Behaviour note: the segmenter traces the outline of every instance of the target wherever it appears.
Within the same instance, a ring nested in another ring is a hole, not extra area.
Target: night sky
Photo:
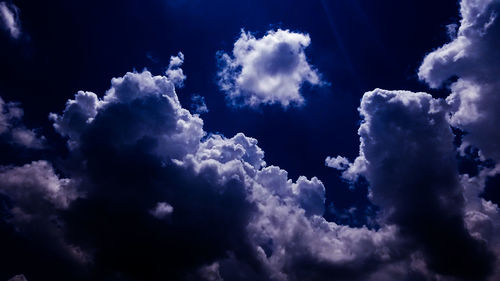
[[[495,281],[500,279],[500,155],[500,50],[500,0],[408,1],[383,0],[251,1],[149,0],[141,1],[8,1],[0,1],[0,280],[115,280],[119,281],[178,280],[350,280],[389,281],[394,280]]]

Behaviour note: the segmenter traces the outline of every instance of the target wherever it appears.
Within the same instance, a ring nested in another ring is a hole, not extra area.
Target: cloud
[[[307,62],[305,50],[310,44],[310,38],[308,34],[298,33],[279,29],[275,31],[269,31],[261,38],[257,39],[250,33],[242,30],[239,38],[234,44],[232,55],[219,52],[219,86],[225,93],[228,100],[234,105],[256,107],[263,104],[280,104],[285,108],[292,104],[299,106],[305,102],[300,90],[301,86],[306,82],[315,85],[321,84],[318,72]]]
[[[165,218],[170,215],[173,211],[173,207],[169,204],[165,202],[159,202],[154,209],[149,212],[155,217],[159,219],[161,219]]]
[[[81,195],[76,189],[75,181],[65,178],[61,178],[57,175],[49,162],[41,160],[20,166],[0,166],[0,246],[2,250],[0,254],[0,261],[4,267],[0,271],[0,276],[7,278],[11,277],[15,274],[22,272],[28,276],[36,274],[37,278],[59,280],[71,272],[78,274],[86,262],[86,257],[78,247],[66,241],[62,227],[64,221],[60,212],[67,209],[71,202]],[[59,268],[56,272],[50,269],[55,267]]]
[[[10,36],[15,39],[18,39],[21,35],[21,29],[19,15],[19,10],[13,3],[0,2],[0,21],[2,26],[5,30],[9,32]]]
[[[202,114],[210,112],[205,102],[205,98],[203,96],[197,95],[193,95],[191,98],[191,103],[192,101],[191,107],[194,112],[198,114]]]
[[[9,281],[27,281],[27,280],[24,275],[20,274],[22,275],[17,275],[8,280]]]
[[[177,56],[171,56],[169,65],[166,71],[166,76],[167,76],[169,80],[173,82],[175,86],[180,87],[182,87],[185,79],[186,79],[186,77],[183,72],[183,71],[180,67],[184,62],[184,56],[182,52],[179,52]]]
[[[0,137],[5,139],[8,143],[23,147],[34,149],[41,149],[45,147],[45,136],[38,136],[35,130],[27,129],[23,123],[22,120],[24,113],[23,109],[16,103],[10,102],[6,104],[0,96]]]
[[[451,125],[468,132],[463,138],[463,149],[470,145],[478,147],[483,157],[500,161],[500,150],[497,145],[500,141],[500,134],[496,127],[500,120],[500,115],[497,110],[500,105],[500,98],[498,94],[500,87],[498,77],[500,73],[500,56],[498,50],[500,42],[500,24],[498,17],[500,10],[500,2],[493,0],[482,0],[478,1],[462,0],[460,8],[462,19],[455,38],[450,42],[430,53],[426,56],[419,70],[419,77],[433,87],[438,87],[444,84],[449,78],[458,77],[458,80],[451,85],[451,94],[446,100],[452,107]]]
[[[435,99],[429,94],[404,91],[389,91],[377,89],[364,94],[361,102],[360,113],[363,119],[358,132],[360,136],[360,154],[353,164],[346,164],[343,158],[329,159],[333,167],[356,170],[359,176],[365,177],[370,185],[370,200],[382,209],[379,219],[383,224],[397,224],[401,236],[407,239],[410,247],[422,253],[425,266],[430,270],[444,276],[452,276],[462,280],[485,280],[493,271],[494,256],[483,241],[474,238],[465,226],[464,215],[465,203],[463,197],[463,189],[457,169],[452,133],[447,120],[448,106],[444,100]],[[348,173],[349,179],[356,179]]]
[[[392,272],[408,262],[408,254],[397,249],[400,242],[395,227],[387,225],[378,230],[348,227],[325,221],[323,217],[325,197],[325,189],[320,179],[300,177],[296,180],[289,179],[286,171],[266,164],[263,151],[258,145],[257,140],[240,133],[231,138],[204,132],[200,118],[181,107],[175,91],[174,82],[165,76],[155,76],[145,71],[112,79],[111,87],[102,98],[89,92],[78,92],[73,100],[68,101],[62,114],[51,114],[55,129],[69,140],[71,168],[64,169],[78,185],[78,190],[85,195],[76,199],[63,211],[64,225],[62,230],[68,242],[78,247],[94,264],[87,276],[104,279],[117,275],[134,280],[156,280],[162,278],[204,280],[304,280],[324,280],[334,276],[338,280],[376,280],[376,276],[391,274],[400,278],[414,274],[416,270]]]

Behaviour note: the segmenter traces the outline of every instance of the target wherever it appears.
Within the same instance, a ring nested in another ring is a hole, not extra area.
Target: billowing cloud
[[[19,15],[19,10],[14,4],[5,2],[0,2],[0,26],[8,32],[12,38],[17,39],[21,36],[21,29]]]
[[[5,103],[3,99],[0,96],[0,138],[4,139],[8,142],[20,146],[33,149],[40,149],[44,147],[45,139],[43,136],[38,136],[35,130],[26,128],[22,121],[24,113],[23,109],[18,104],[13,102]]]
[[[45,261],[62,266],[57,258],[74,252],[73,266],[81,265],[78,270],[60,272],[53,280],[109,279],[126,280],[157,280],[165,278],[177,280],[301,280],[375,280],[386,275],[401,277],[417,274],[417,269],[401,270],[403,264],[409,264],[411,254],[397,250],[400,241],[395,227],[387,225],[378,230],[343,226],[324,220],[325,189],[320,179],[300,177],[296,180],[289,179],[287,172],[275,166],[267,166],[262,149],[257,144],[257,140],[240,133],[231,138],[204,132],[200,118],[181,107],[175,91],[174,82],[168,76],[154,76],[146,71],[112,79],[111,88],[101,98],[90,92],[78,92],[73,100],[68,101],[62,114],[51,114],[55,129],[69,140],[70,155],[62,169],[72,180],[60,179],[45,160],[5,170],[5,181],[0,183],[12,207],[5,211],[9,216],[18,208],[27,208],[17,198],[31,194],[39,194],[28,202],[42,201],[50,206],[39,211],[42,218],[52,218],[59,228],[50,230],[49,240],[58,241],[59,254]],[[25,264],[24,272],[28,278],[46,277],[46,271],[30,264]],[[39,230],[28,234],[37,237],[46,232]],[[21,175],[40,174],[40,178]],[[22,223],[29,226],[32,220],[26,220]],[[18,274],[14,269],[8,275]],[[11,220],[6,225],[15,225]]]
[[[488,177],[498,173],[499,167],[482,168],[476,176],[459,174],[451,124],[470,131],[471,137],[463,140],[481,148],[485,155],[495,158],[495,151],[472,138],[488,129],[474,131],[482,115],[494,113],[477,106],[477,115],[463,114],[474,121],[458,123],[462,101],[469,105],[462,110],[472,110],[471,104],[457,89],[465,85],[468,90],[477,89],[471,97],[482,96],[485,88],[495,84],[489,74],[496,66],[484,70],[484,80],[464,73],[452,87],[454,92],[448,100],[436,99],[429,94],[375,89],[364,94],[360,108],[361,115],[359,156],[352,162],[342,156],[326,158],[325,165],[344,171],[343,177],[351,181],[364,177],[369,184],[369,199],[381,209],[376,217],[377,228],[346,226],[325,220],[325,186],[317,177],[290,179],[286,170],[267,164],[257,140],[242,133],[230,137],[205,132],[202,118],[181,106],[175,90],[186,79],[180,67],[185,57],[180,53],[172,58],[166,74],[156,76],[148,71],[127,73],[122,77],[112,79],[110,89],[101,95],[79,90],[60,113],[49,114],[55,130],[68,141],[68,155],[51,163],[43,159],[18,166],[1,166],[0,171],[0,264],[7,265],[0,270],[0,278],[7,279],[22,272],[29,280],[278,280],[390,281],[394,280],[493,281],[498,279],[500,214],[498,206],[480,197]],[[221,54],[220,84],[234,104],[254,106],[275,103],[285,106],[304,102],[299,87],[305,82],[320,84],[317,72],[306,62],[304,50],[310,43],[307,35],[278,29],[258,39],[243,31],[231,55]],[[18,106],[1,102],[0,133],[11,135],[22,115]],[[461,7],[465,19],[478,20],[493,2],[464,0]],[[448,75],[437,74],[430,54],[421,68],[421,76],[433,85]],[[495,13],[483,26],[483,40],[495,25]],[[470,36],[465,31],[464,20],[456,36]]]
[[[234,44],[232,54],[220,53],[219,58],[220,69],[218,74],[220,87],[225,93],[228,100],[234,105],[244,105],[254,107],[264,104],[281,104],[284,108],[292,104],[299,106],[305,102],[300,90],[302,85],[307,82],[314,86],[321,83],[318,72],[307,62],[305,50],[311,41],[309,35],[285,30],[278,29],[277,31],[270,30],[261,38],[257,39],[251,33],[242,31],[240,37]]]
[[[458,76],[458,80],[451,85],[452,94],[446,100],[452,107],[451,125],[459,128],[469,133],[464,136],[463,148],[470,145],[477,146],[481,151],[482,156],[486,158],[493,158],[496,162],[500,161],[500,150],[497,144],[500,143],[500,132],[497,128],[500,118],[498,111],[500,104],[500,83],[498,78],[500,74],[500,54],[497,49],[500,44],[500,23],[498,16],[500,9],[500,2],[495,0],[462,0],[461,5],[461,14],[462,18],[455,39],[427,55],[424,60],[419,70],[419,77],[433,87],[439,87],[450,78]]]
[[[493,271],[494,256],[483,241],[474,238],[465,227],[463,190],[458,173],[452,133],[447,120],[448,106],[444,100],[434,99],[430,94],[402,91],[376,90],[365,93],[361,102],[360,113],[364,118],[358,132],[360,136],[360,156],[351,164],[345,163],[341,157],[326,159],[331,166],[347,171],[346,178],[353,179],[351,171],[356,171],[358,175],[364,176],[370,184],[370,199],[381,208],[380,220],[385,223],[392,223],[397,225],[402,236],[407,238],[410,245],[422,253],[427,267],[432,271],[445,276],[451,276],[464,280],[485,280]]]

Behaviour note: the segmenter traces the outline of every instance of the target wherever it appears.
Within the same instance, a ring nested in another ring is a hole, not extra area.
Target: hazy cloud
[[[21,26],[19,16],[19,10],[14,4],[5,2],[0,2],[0,21],[1,25],[5,30],[9,32],[10,36],[15,39],[18,39],[21,35]]]

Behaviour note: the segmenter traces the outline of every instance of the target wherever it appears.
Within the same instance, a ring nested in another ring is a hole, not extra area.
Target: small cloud
[[[21,29],[19,15],[19,9],[13,4],[4,2],[0,2],[0,24],[3,28],[9,32],[12,38],[17,39],[21,36]]]
[[[27,280],[23,274],[19,274],[21,275],[17,275],[8,280],[9,281],[27,281]]]
[[[174,84],[174,85],[178,87],[182,87],[185,79],[186,79],[186,75],[184,75],[183,70],[179,67],[183,64],[184,60],[184,56],[182,52],[179,52],[177,56],[171,56],[170,58],[170,62],[167,70],[166,71],[166,75],[170,81],[171,80]]]
[[[0,96],[0,136],[6,137],[6,138],[10,143],[33,149],[43,149],[45,146],[45,136],[37,136],[36,130],[26,128],[22,121],[24,112],[18,103],[11,102],[5,103]]]
[[[264,104],[280,104],[285,108],[292,104],[299,106],[305,102],[300,90],[301,86],[306,82],[312,85],[318,85],[322,84],[317,71],[308,63],[305,53],[305,48],[309,46],[311,41],[308,34],[294,32],[278,29],[277,31],[271,30],[264,36],[258,39],[248,32],[242,31],[240,37],[234,44],[232,55],[218,52],[220,68],[218,73],[219,79],[218,85],[233,105],[254,107]]]
[[[192,102],[191,107],[194,112],[198,114],[208,113],[209,111],[209,110],[205,102],[205,98],[203,96],[197,95],[193,95],[191,99]]]
[[[174,209],[173,208],[171,205],[165,202],[159,202],[154,209],[150,211],[150,214],[159,219],[163,219],[167,217],[171,214],[172,214]]]

